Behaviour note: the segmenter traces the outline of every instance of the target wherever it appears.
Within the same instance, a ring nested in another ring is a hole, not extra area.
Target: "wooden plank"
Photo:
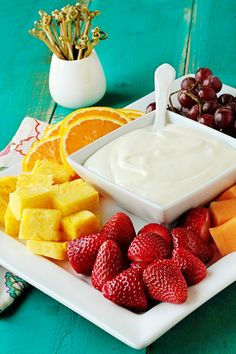
[[[145,354],[145,350],[136,351],[124,344],[75,313],[51,298],[35,289],[32,289],[23,299],[18,306],[14,306],[8,312],[1,314],[0,326],[1,340],[0,338],[1,354],[6,354],[15,353],[16,349],[15,345],[17,344],[17,353],[24,354],[84,354],[103,354],[107,353],[128,354]],[[12,337],[14,332],[14,341]]]
[[[195,72],[200,67],[209,67],[217,77],[218,75],[224,83],[236,87],[236,27],[236,7],[235,0],[219,1],[221,0],[209,0],[207,1],[195,0],[192,19],[190,40],[188,72]]]
[[[109,34],[109,38],[105,41],[100,43],[97,49],[98,54],[105,71],[107,80],[107,91],[105,97],[96,104],[117,107],[123,107],[152,91],[153,91],[153,77],[155,68],[163,62],[167,62],[173,65],[177,72],[177,76],[183,75],[185,70],[186,53],[188,42],[188,35],[191,17],[192,7],[192,0],[186,0],[179,2],[172,0],[167,1],[159,0],[146,0],[128,1],[122,4],[119,0],[115,0],[111,2],[105,2],[101,0],[96,0],[91,3],[91,7],[99,9],[103,12],[97,17],[96,24]],[[72,111],[57,105],[52,122],[58,121]]]
[[[49,119],[54,109],[55,105],[49,94],[48,85],[48,75],[51,55],[49,51],[42,42],[32,37],[28,34],[28,30],[33,27],[33,21],[39,18],[38,11],[41,7],[47,11],[52,10],[58,6],[63,5],[64,1],[60,0],[50,0],[50,7],[47,0],[36,1],[26,0],[23,3],[16,0],[1,2],[1,18],[0,22],[1,42],[0,74],[1,78],[0,83],[0,107],[1,105],[0,119],[2,123],[2,128],[0,134],[0,150],[6,145],[15,132],[21,121],[27,115],[35,117],[45,121]]]

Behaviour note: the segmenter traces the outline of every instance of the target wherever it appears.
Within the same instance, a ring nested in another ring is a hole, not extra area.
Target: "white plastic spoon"
[[[155,119],[153,127],[153,131],[159,131],[165,127],[165,121],[166,111],[168,99],[170,92],[171,87],[175,79],[176,74],[175,70],[171,65],[167,64],[162,64],[157,69],[156,68],[154,82],[155,80],[155,92],[156,108],[156,112]]]

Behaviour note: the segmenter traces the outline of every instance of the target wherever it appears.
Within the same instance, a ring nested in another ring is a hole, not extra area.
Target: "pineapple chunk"
[[[88,210],[93,212],[97,210],[99,201],[99,195],[97,191],[91,186],[85,182],[81,179],[78,179],[71,182],[67,182],[63,184],[59,185],[55,185],[53,188],[53,204],[55,208],[61,211],[63,216],[70,215],[82,210]]]
[[[7,177],[0,177],[0,192],[1,196],[3,194],[8,195],[14,191],[15,191],[16,188],[17,178],[16,176],[9,176]]]
[[[98,222],[96,217],[92,212],[85,210],[84,210],[74,214],[70,215],[62,218],[62,225],[64,233],[63,238],[63,239],[68,240],[72,240],[78,237],[85,236],[99,231],[99,227]]]
[[[0,193],[0,226],[4,226],[5,220],[5,216],[8,204],[8,196],[3,194],[1,195]]]
[[[100,210],[96,210],[98,211],[94,212],[94,214],[96,217],[98,225],[99,231],[101,229],[103,224],[102,219],[101,211]]]
[[[41,174],[47,175],[51,175],[53,176],[53,180],[55,184],[61,184],[70,180],[70,175],[68,171],[66,170],[62,164],[56,162],[45,160],[37,160],[32,171],[33,176],[34,175]]]
[[[9,199],[9,204],[12,212],[14,216],[17,220],[21,220],[23,210],[26,208],[46,208],[50,209],[52,206],[52,189],[47,187],[37,185],[35,186],[30,186],[18,189],[14,192],[10,194]]]
[[[61,237],[60,227],[61,215],[60,211],[52,209],[38,209],[31,208],[27,209],[24,209],[20,226],[19,239],[28,240],[36,240],[41,241],[39,240],[52,241],[60,241]]]
[[[5,216],[5,233],[6,233],[11,236],[16,237],[18,237],[20,225],[20,221],[17,220],[14,216],[9,205],[8,205]]]
[[[59,260],[63,260],[67,259],[66,252],[66,242],[56,242],[44,241],[28,240],[27,243],[27,247],[32,253],[48,257]]]
[[[25,173],[18,176],[18,180],[16,186],[17,189],[26,187],[39,185],[40,186],[48,187],[52,186],[53,181],[53,177],[52,175],[36,174],[38,175],[28,174]]]

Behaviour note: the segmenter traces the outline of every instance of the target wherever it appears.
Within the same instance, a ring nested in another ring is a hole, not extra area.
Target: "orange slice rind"
[[[108,117],[90,118],[86,117],[84,118],[78,119],[66,127],[65,130],[61,131],[60,149],[61,157],[63,164],[73,172],[67,161],[67,157],[76,151],[94,141],[116,129],[125,124],[125,123],[116,119],[112,118],[108,119]]]
[[[37,160],[44,160],[55,161],[59,163],[63,163],[62,162],[60,154],[60,137],[61,136],[57,135],[46,139],[42,139],[37,142],[33,144],[28,152],[25,156],[22,162],[22,171],[25,172],[29,172],[33,169],[34,165]]]
[[[63,120],[61,125],[60,134],[62,134],[65,129],[71,124],[81,118],[90,120],[92,118],[97,119],[101,119],[99,118],[110,120],[110,119],[114,119],[123,124],[127,123],[129,120],[126,115],[124,115],[118,110],[113,108],[107,107],[91,107],[89,108],[84,108],[76,110],[71,113]]]
[[[53,136],[59,135],[61,125],[61,121],[59,122],[58,122],[54,124],[48,124],[48,125],[45,130],[41,139],[46,139]]]

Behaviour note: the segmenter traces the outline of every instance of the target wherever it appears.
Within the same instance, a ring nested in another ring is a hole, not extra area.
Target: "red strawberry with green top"
[[[209,229],[211,226],[211,221],[210,214],[208,209],[203,207],[198,207],[191,209],[184,214],[183,215],[178,222],[177,226],[187,228],[194,232],[204,240],[207,241],[210,239],[210,234]]]
[[[158,259],[168,258],[170,256],[171,248],[170,244],[165,241],[164,238],[155,233],[142,233],[136,236],[130,245],[128,251],[128,257],[131,261],[136,262],[141,262],[150,263]]]
[[[129,268],[124,271],[118,275],[113,279],[109,281],[104,285],[102,290],[104,297],[117,304],[132,310],[141,311],[145,311],[147,308],[147,301],[144,289],[144,285],[141,276],[135,271]]]
[[[86,275],[90,275],[94,264],[96,259],[97,253],[99,249],[102,244],[106,239],[103,235],[97,234],[90,235],[78,238],[67,243],[67,255],[70,262],[75,271],[82,274]]]
[[[142,275],[144,270],[149,264],[150,263],[140,262],[133,262],[130,264],[130,268],[138,272],[138,274]]]
[[[180,270],[176,265],[174,261],[169,259],[163,259],[152,263],[144,270],[143,275],[143,280],[147,290],[149,296],[153,299],[159,301],[168,302],[176,304],[181,304],[185,302],[188,295],[188,291],[186,282]]]
[[[145,225],[138,233],[138,235],[144,233],[155,233],[164,238],[167,243],[172,244],[172,236],[170,231],[169,230],[169,229],[162,225],[157,223],[152,223]]]
[[[185,249],[201,260],[205,264],[209,262],[213,256],[213,251],[212,246],[195,233],[189,229],[183,228],[181,228],[177,227],[179,228],[174,228],[172,231],[173,239],[173,243],[174,249],[180,248],[180,247]]]
[[[124,213],[120,212],[118,212],[111,217],[103,227],[101,231],[101,235],[102,234],[108,239],[114,240],[122,249],[127,250],[131,242],[134,238],[136,235],[134,227],[132,222],[129,216]]]
[[[92,285],[97,289],[101,291],[102,288],[105,283],[113,278],[125,269],[125,262],[124,257],[119,247],[116,242],[111,240],[106,240],[101,246],[98,251],[95,263],[93,267],[91,279]]]
[[[204,263],[199,259],[186,250],[182,248],[176,248],[178,249],[174,249],[172,255],[172,259],[180,269],[188,285],[193,285],[198,283],[206,277],[207,273],[207,269]]]

